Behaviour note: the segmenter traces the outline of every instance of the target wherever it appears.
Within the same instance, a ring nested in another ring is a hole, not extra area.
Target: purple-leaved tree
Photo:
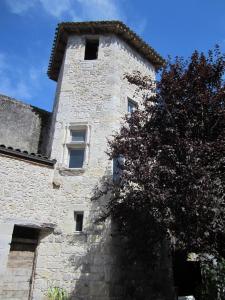
[[[125,239],[128,247],[127,258],[131,261],[143,261],[147,267],[149,262],[154,262],[154,258],[158,252],[157,244],[166,239],[171,250],[183,250],[187,252],[205,253],[218,257],[225,256],[225,249],[224,245],[225,237],[225,86],[224,81],[225,59],[216,46],[215,49],[206,55],[194,52],[190,59],[186,60],[176,58],[174,62],[168,62],[162,71],[161,78],[155,85],[150,83],[148,78],[142,76],[138,73],[126,75],[127,80],[141,89],[152,88],[153,94],[143,101],[144,105],[128,116],[120,131],[110,143],[109,155],[111,159],[120,156],[124,159],[120,181],[111,187],[111,197],[108,207],[108,213],[117,224],[118,231]]]

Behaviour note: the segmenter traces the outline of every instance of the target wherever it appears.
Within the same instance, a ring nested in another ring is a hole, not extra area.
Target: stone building
[[[91,201],[96,188],[108,176],[112,176],[112,163],[106,155],[107,141],[120,126],[122,117],[134,108],[136,104],[142,99],[141,95],[134,94],[135,88],[124,79],[124,74],[139,71],[144,75],[155,77],[155,72],[163,63],[163,59],[137,35],[122,23],[117,21],[102,22],[62,23],[57,27],[48,73],[50,79],[57,81],[55,101],[52,113],[25,104],[5,96],[0,96],[0,228],[0,299],[32,299],[39,300],[46,299],[46,293],[49,287],[57,286],[66,289],[71,295],[72,299],[94,300],[125,299],[119,276],[120,268],[117,258],[120,245],[111,233],[110,221],[103,224],[96,224],[95,220],[103,208],[105,203]]]

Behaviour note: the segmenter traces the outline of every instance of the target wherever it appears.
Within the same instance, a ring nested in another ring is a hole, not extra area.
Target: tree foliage
[[[225,282],[224,284],[225,278],[225,260],[222,258],[216,261],[214,260],[209,261],[211,260],[202,261],[201,268],[202,266],[202,286],[200,290],[201,298],[201,299],[206,300],[224,300],[225,298]]]
[[[110,144],[109,158],[123,157],[124,162],[120,167],[122,171],[119,184],[115,184],[111,189],[111,199],[108,206],[108,212],[117,223],[119,233],[126,238],[130,251],[130,257],[136,259],[149,257],[149,253],[157,255],[155,245],[166,237],[171,247],[189,252],[206,253],[216,256],[225,256],[224,242],[225,238],[225,86],[223,78],[225,67],[224,57],[217,47],[206,55],[196,52],[186,61],[177,57],[174,62],[169,62],[162,71],[161,78],[155,85],[148,77],[143,77],[138,73],[126,76],[130,84],[134,84],[140,89],[150,88],[151,95],[146,98],[136,111],[126,117],[126,122]]]

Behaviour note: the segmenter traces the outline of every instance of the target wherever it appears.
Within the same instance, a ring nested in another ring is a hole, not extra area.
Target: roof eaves
[[[97,21],[95,22],[65,22],[59,23],[56,29],[53,44],[48,70],[48,74],[49,78],[53,80],[57,80],[67,41],[68,35],[71,33],[81,34],[94,33],[113,33],[119,36],[126,41],[133,47],[143,56],[148,60],[158,69],[165,64],[165,60],[150,46],[140,37],[133,31],[122,22],[120,21]],[[60,43],[64,44],[60,51],[56,50],[60,47],[59,45]],[[57,58],[57,52],[59,53]]]
[[[54,167],[56,160],[54,159],[52,160],[47,157],[40,154],[33,153],[29,153],[26,151],[22,151],[19,149],[15,149],[12,147],[7,147],[4,145],[0,145],[0,154],[3,154],[8,156],[20,158],[24,160],[29,161],[35,162],[40,164],[52,167]]]

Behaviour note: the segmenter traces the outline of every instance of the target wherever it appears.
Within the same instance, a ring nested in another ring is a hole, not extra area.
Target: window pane
[[[82,130],[78,131],[71,131],[71,140],[74,142],[85,142],[85,138],[86,132],[85,130]]]
[[[81,168],[83,167],[84,157],[84,149],[70,149],[69,151],[70,153],[69,168]]]
[[[121,155],[120,155],[115,158],[113,158],[113,182],[117,184],[119,184],[121,180],[125,161],[123,156]]]
[[[135,110],[137,107],[136,103],[132,102],[134,101],[128,100],[128,112],[131,113],[134,111],[135,111]]]
[[[75,230],[78,231],[82,231],[83,229],[83,213],[75,213],[76,226]]]

